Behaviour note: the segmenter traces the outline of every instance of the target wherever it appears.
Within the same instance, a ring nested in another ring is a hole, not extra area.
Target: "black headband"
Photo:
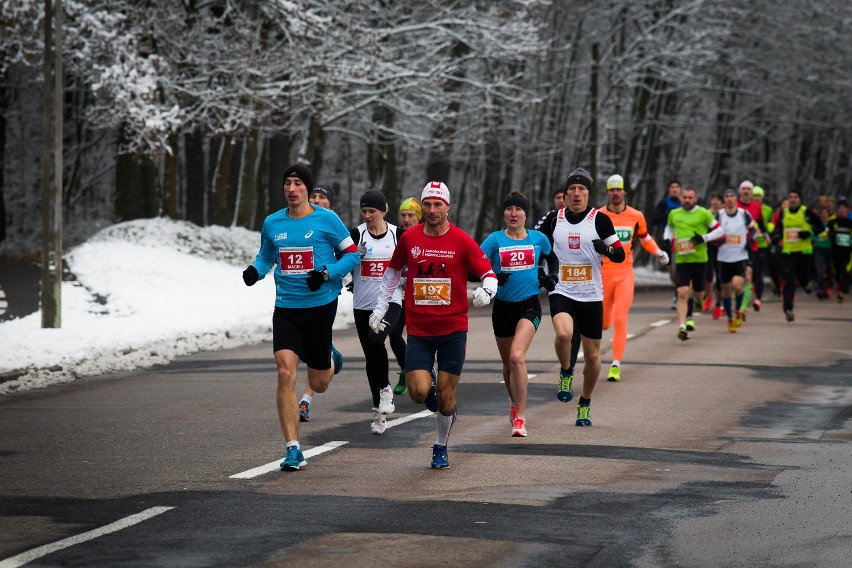
[[[516,195],[508,195],[503,202],[502,209],[504,210],[511,206],[515,206],[520,207],[527,215],[529,211],[529,204],[528,200],[520,196]]]

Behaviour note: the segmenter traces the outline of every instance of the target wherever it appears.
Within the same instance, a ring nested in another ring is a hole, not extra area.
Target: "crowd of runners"
[[[273,349],[277,370],[277,409],[287,449],[281,470],[298,470],[306,464],[298,439],[300,422],[308,422],[314,395],[325,391],[343,364],[343,356],[332,343],[332,328],[342,288],[352,291],[355,326],[366,361],[365,370],[372,398],[370,429],[376,435],[384,434],[387,416],[395,411],[393,395],[406,395],[438,415],[431,468],[449,468],[448,441],[457,414],[456,391],[464,365],[468,327],[468,280],[480,283],[471,294],[474,307],[492,306],[492,324],[508,396],[511,436],[527,437],[526,408],[527,381],[526,354],[542,320],[540,294],[546,291],[560,369],[555,396],[564,403],[574,400],[574,368],[581,345],[584,359],[582,386],[578,388],[576,426],[591,426],[591,398],[601,371],[600,346],[603,331],[613,327],[612,360],[606,379],[619,382],[627,337],[627,320],[634,294],[633,247],[638,244],[668,270],[675,288],[673,304],[678,320],[677,338],[685,341],[696,328],[694,314],[712,308],[714,320],[726,315],[730,332],[736,333],[743,324],[750,304],[756,312],[762,308],[764,271],[768,271],[773,292],[782,297],[786,320],[793,321],[797,288],[842,302],[848,293],[852,228],[846,199],[821,199],[815,207],[804,206],[795,190],[775,209],[764,202],[764,191],[749,181],[708,197],[705,209],[695,189],[672,181],[652,220],[661,230],[656,242],[642,212],[628,205],[624,178],[614,174],[606,180],[607,203],[597,208],[590,200],[594,180],[584,168],[574,169],[553,195],[554,209],[528,229],[529,199],[516,190],[502,198],[503,227],[487,236],[481,244],[448,220],[453,200],[445,182],[431,181],[418,196],[406,198],[397,210],[398,224],[391,223],[389,203],[380,191],[369,188],[360,198],[361,225],[348,230],[332,209],[333,190],[315,183],[310,168],[295,163],[284,174],[285,207],[265,218],[258,255],[242,274],[249,287],[273,271],[277,293],[273,315]],[[307,366],[305,394],[297,400],[297,369],[300,360]],[[387,342],[401,371],[392,386]]]

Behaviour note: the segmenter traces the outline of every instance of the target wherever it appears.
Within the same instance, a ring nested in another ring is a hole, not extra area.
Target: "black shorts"
[[[707,263],[695,262],[697,263],[684,263],[676,265],[676,272],[675,277],[676,283],[676,287],[680,287],[689,286],[691,281],[693,291],[703,291],[705,286],[705,276],[707,268]]]
[[[492,316],[492,325],[494,332],[496,338],[503,338],[514,337],[518,322],[523,319],[526,319],[533,323],[536,330],[538,329],[542,315],[542,310],[538,296],[532,296],[529,298],[516,302],[511,302],[495,299],[493,303]]]
[[[322,306],[306,308],[288,308],[276,307],[273,314],[273,348],[274,352],[285,349],[295,352],[307,367],[317,370],[323,370],[331,368],[332,327],[336,316],[338,300],[336,299],[330,303]]]
[[[573,319],[575,332],[579,330],[582,336],[591,339],[601,339],[603,323],[603,301],[581,302],[553,292],[548,296],[552,318],[559,313],[568,313]]]
[[[719,279],[722,284],[730,283],[735,276],[745,277],[746,268],[746,260],[740,260],[742,261],[728,262],[719,262]]]

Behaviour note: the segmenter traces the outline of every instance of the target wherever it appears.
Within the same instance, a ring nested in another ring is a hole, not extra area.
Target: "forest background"
[[[749,179],[764,187],[773,205],[795,187],[809,203],[819,192],[834,196],[852,194],[852,5],[846,0],[613,0],[607,1],[537,0],[415,1],[367,0],[108,0],[63,0],[64,119],[63,206],[65,244],[72,247],[103,227],[124,220],[161,216],[195,223],[258,229],[265,216],[283,206],[281,174],[288,163],[310,163],[317,181],[335,189],[334,208],[348,226],[359,223],[358,198],[368,186],[382,189],[393,208],[432,179],[446,180],[454,198],[450,218],[479,240],[501,225],[500,204],[505,193],[516,188],[531,197],[530,223],[551,208],[551,195],[576,165],[589,169],[597,181],[593,201],[603,203],[603,181],[614,172],[625,176],[630,204],[649,215],[671,178],[696,187],[702,196]],[[3,0],[0,30],[0,255],[37,255],[41,236],[43,112],[43,0]]]

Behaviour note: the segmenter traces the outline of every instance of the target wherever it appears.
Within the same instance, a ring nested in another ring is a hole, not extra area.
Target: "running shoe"
[[[342,353],[338,350],[336,348],[332,342],[331,351],[331,355],[333,363],[334,369],[334,375],[339,374],[342,369],[344,363],[344,359]]]
[[[406,394],[408,389],[405,379],[405,373],[406,372],[402,371],[399,373],[399,377],[397,385],[393,388],[394,394],[401,395]]]
[[[576,426],[592,426],[592,423],[590,419],[590,405],[577,405],[577,415]]]
[[[608,381],[617,382],[621,380],[620,373],[620,366],[611,366],[607,378]]]
[[[732,318],[731,317],[728,321],[728,331],[732,333],[737,333],[738,329],[739,326],[736,325],[736,321]]]
[[[307,465],[307,463],[301,450],[295,446],[291,446],[286,449],[285,459],[280,464],[281,471],[288,470],[295,471]]]
[[[514,424],[514,421],[517,417],[517,409],[513,402],[510,406],[510,424]]]
[[[310,422],[310,403],[304,400],[299,403],[299,408],[300,422]]]
[[[378,408],[373,408],[374,414],[373,419],[371,423],[371,430],[373,434],[379,435],[383,434],[386,429],[386,419],[384,414],[380,412]]]
[[[795,318],[793,310],[786,310],[785,313],[786,319],[789,323],[790,322],[794,321]]]
[[[709,296],[705,299],[703,306],[703,311],[709,311],[710,308],[712,303],[712,298],[713,297]]]
[[[431,465],[431,469],[438,469],[449,468],[447,449],[447,446],[435,444],[433,447],[433,455]]]
[[[743,310],[737,310],[735,313],[733,320],[734,325],[738,328],[744,323]]]
[[[380,390],[380,401],[378,409],[379,412],[386,415],[395,412],[395,406],[393,400],[393,392],[389,384]]]
[[[439,406],[437,397],[436,382],[436,375],[433,369],[432,374],[432,385],[429,393],[424,401],[424,405],[432,412],[436,412],[439,410]]]
[[[689,339],[688,335],[687,330],[686,328],[679,328],[677,335],[677,338],[681,340],[681,341],[685,341]]]
[[[696,326],[695,327],[695,323],[693,319],[688,319],[685,324],[686,326],[686,330],[689,331],[694,331]]]
[[[512,435],[514,437],[527,437],[527,431],[525,427],[525,418],[515,418],[513,422]]]
[[[753,308],[755,312],[759,312],[762,306],[762,303],[760,299],[754,299],[753,302]]]
[[[712,319],[717,320],[721,318],[721,306],[716,305],[713,310]]]
[[[572,384],[574,376],[573,373],[565,375],[560,369],[559,380],[559,384],[557,392],[557,397],[560,401],[565,402],[572,400],[573,396]]]

